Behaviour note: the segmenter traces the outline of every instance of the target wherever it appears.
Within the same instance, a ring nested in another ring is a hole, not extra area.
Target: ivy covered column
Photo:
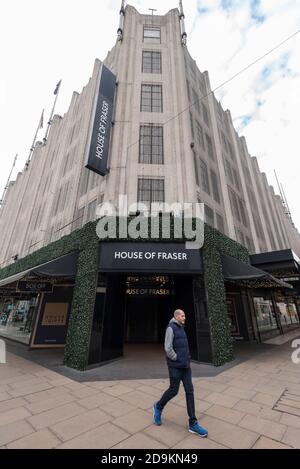
[[[99,240],[96,235],[94,224],[88,224],[85,228],[80,241],[80,253],[79,253],[77,274],[75,284],[71,311],[64,354],[64,363],[66,366],[80,370],[85,370],[88,364],[89,348],[97,285],[98,267]]]
[[[210,326],[213,362],[215,366],[220,366],[233,359],[233,344],[231,336],[231,329],[230,322],[227,311],[226,300],[226,295],[222,269],[221,256],[218,246],[218,242],[215,231],[206,225],[205,228],[205,241],[203,249],[204,279],[207,295],[207,302],[208,314]]]

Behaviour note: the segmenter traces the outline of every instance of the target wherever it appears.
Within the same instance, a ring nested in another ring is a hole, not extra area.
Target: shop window
[[[296,306],[294,302],[292,301],[287,300],[289,299],[282,297],[284,298],[277,298],[277,305],[280,315],[280,320],[281,324],[283,327],[288,326],[299,323],[299,319]]]
[[[278,329],[275,312],[273,306],[271,299],[266,297],[254,297],[253,299],[258,327],[260,332],[266,332]]]
[[[32,332],[38,301],[38,293],[34,296],[28,297],[28,299],[20,300],[11,298],[4,301],[1,306],[0,313],[0,333],[2,337],[6,337],[25,344],[29,344],[30,338]]]

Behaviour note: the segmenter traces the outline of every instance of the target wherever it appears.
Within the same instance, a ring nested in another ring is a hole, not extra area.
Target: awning
[[[78,252],[72,252],[48,262],[34,267],[21,272],[1,280],[0,281],[0,287],[13,283],[23,278],[28,275],[35,275],[39,277],[66,277],[70,278],[75,277],[77,270],[77,266]]]
[[[223,273],[224,279],[257,288],[262,287],[293,288],[291,285],[278,279],[270,274],[249,264],[244,263],[230,256],[222,255],[222,261]]]
[[[290,249],[283,250],[250,255],[251,264],[261,269],[272,272],[277,272],[281,274],[281,276],[286,276],[284,272],[290,272],[294,274],[299,274],[300,270],[300,260],[298,256]]]

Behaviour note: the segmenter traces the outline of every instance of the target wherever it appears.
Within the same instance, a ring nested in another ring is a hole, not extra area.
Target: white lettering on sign
[[[187,253],[185,252],[145,252],[145,253],[138,251],[129,252],[127,251],[117,251],[113,254],[115,259],[129,260],[133,259],[138,260],[152,260],[156,259],[161,260],[179,260],[186,261],[188,260]]]
[[[97,142],[96,153],[96,157],[100,159],[104,158],[103,157],[104,148],[106,132],[107,123],[109,108],[109,104],[104,100],[102,104],[102,107],[100,121],[98,132]]]

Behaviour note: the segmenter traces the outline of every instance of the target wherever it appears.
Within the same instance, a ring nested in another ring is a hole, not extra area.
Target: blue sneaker
[[[153,423],[156,425],[161,425],[161,415],[162,411],[157,408],[157,403],[155,402],[153,406]]]
[[[189,426],[189,432],[199,435],[202,438],[206,438],[208,435],[208,431],[204,428],[200,426],[198,422],[197,422],[194,424]]]

